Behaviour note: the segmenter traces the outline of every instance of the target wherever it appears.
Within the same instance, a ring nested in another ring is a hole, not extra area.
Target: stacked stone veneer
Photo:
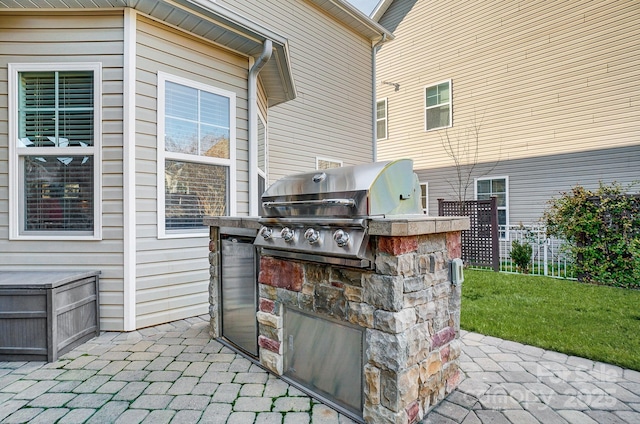
[[[448,267],[450,260],[461,256],[460,229],[466,229],[467,220],[449,221],[442,232],[435,232],[436,224],[428,234],[394,235],[373,235],[370,240],[375,256],[375,270],[349,268],[264,256],[260,258],[258,323],[260,363],[278,375],[283,374],[283,307],[294,308],[357,325],[365,329],[364,388],[364,421],[372,423],[410,423],[419,421],[434,406],[456,387],[460,381],[459,358],[461,347],[459,337],[461,288],[451,284]],[[211,296],[213,336],[217,336],[217,294]],[[212,250],[212,286],[217,293],[217,254]],[[385,230],[381,233],[406,233],[406,231]]]

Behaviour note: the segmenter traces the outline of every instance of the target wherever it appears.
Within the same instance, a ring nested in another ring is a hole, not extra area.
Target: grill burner
[[[380,162],[311,172],[284,177],[269,187],[262,196],[263,217],[259,221],[262,225],[254,244],[263,248],[264,254],[365,268],[373,266],[373,257],[369,247],[367,227],[371,218],[395,215],[422,214],[420,199],[420,189],[417,177],[413,172],[413,162],[409,158],[394,161]]]

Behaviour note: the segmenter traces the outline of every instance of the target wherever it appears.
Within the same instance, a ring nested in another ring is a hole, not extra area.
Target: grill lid
[[[419,214],[423,212],[420,202],[420,189],[417,177],[413,171],[413,161],[409,159],[396,160],[322,170],[287,176],[278,180],[268,188],[262,196],[263,216],[270,217],[304,216],[345,217],[363,217],[404,214]]]

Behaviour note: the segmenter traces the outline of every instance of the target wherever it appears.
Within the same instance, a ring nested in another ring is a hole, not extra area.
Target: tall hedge
[[[558,198],[552,199],[544,216],[549,234],[566,240],[571,251],[577,260],[576,269],[579,279],[591,283],[630,288],[640,288],[640,195],[627,194],[631,188],[614,183],[610,185],[601,184],[597,191],[590,191],[581,186],[576,186],[569,192],[564,193]]]

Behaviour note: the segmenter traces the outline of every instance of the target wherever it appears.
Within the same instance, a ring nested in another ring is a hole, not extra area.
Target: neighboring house
[[[373,45],[392,35],[342,0],[276,1],[145,0],[0,1],[0,270],[100,270],[101,330],[130,330],[208,312],[208,229],[201,224],[204,215],[257,215],[259,196],[266,185],[283,175],[324,166],[369,162],[373,159],[372,96]]]
[[[392,32],[396,38],[380,48],[376,56],[377,138],[377,157],[381,160],[410,156],[428,199],[428,213],[437,215],[437,198],[452,200],[498,197],[500,224],[532,224],[539,220],[549,200],[577,184],[596,189],[600,182],[629,184],[640,179],[640,16],[640,2],[593,1],[589,2],[505,1],[381,0],[371,17]]]

